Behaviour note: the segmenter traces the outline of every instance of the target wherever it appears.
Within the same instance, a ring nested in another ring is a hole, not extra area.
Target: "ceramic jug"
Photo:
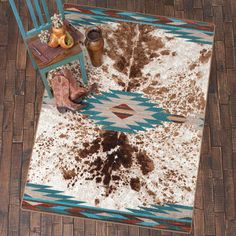
[[[102,36],[102,31],[99,27],[95,26],[91,27],[90,27],[87,29],[85,34],[86,36],[85,44],[89,54],[91,62],[93,66],[98,67],[102,65],[103,59],[104,41],[103,37]]]

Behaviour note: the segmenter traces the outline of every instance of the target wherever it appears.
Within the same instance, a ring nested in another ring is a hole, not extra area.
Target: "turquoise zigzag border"
[[[68,214],[67,212],[63,211],[63,207],[65,208],[72,207],[78,207],[87,210],[96,210],[97,214],[100,212],[105,212],[111,214],[122,214],[122,216],[128,215],[132,215],[136,217],[147,217],[148,219],[159,220],[168,220],[177,222],[188,223],[192,223],[192,217],[184,216],[180,218],[176,218],[170,217],[172,211],[173,212],[189,211],[192,215],[193,207],[175,204],[156,205],[152,205],[148,207],[139,207],[139,209],[135,209],[127,208],[127,211],[114,210],[103,208],[99,208],[86,205],[86,202],[82,201],[75,200],[74,197],[62,194],[64,192],[53,189],[53,187],[46,185],[41,185],[27,182],[25,189],[25,192],[23,198],[24,201],[30,201],[42,203],[59,204],[64,205],[59,207],[60,213]],[[41,198],[34,197],[27,193],[28,188],[31,191],[44,193],[44,196]],[[43,199],[43,197],[50,197],[55,199],[50,200],[48,199]],[[165,216],[155,215],[158,213],[161,213],[167,215]],[[57,208],[54,208],[55,212],[57,212]],[[88,216],[93,218],[92,215]]]
[[[177,36],[177,37],[186,39],[186,41],[191,42],[213,45],[213,40],[214,32],[198,29],[188,28],[184,28],[180,26],[168,24],[163,24],[153,23],[154,21],[154,17],[153,20],[150,16],[142,17],[139,20],[119,18],[108,16],[104,13],[100,11],[93,11],[96,15],[82,13],[77,11],[69,10],[65,10],[65,14],[68,19],[72,24],[77,25],[88,25],[101,24],[109,22],[119,22],[117,21],[130,22],[144,24],[153,25],[151,26],[157,27],[166,31],[167,33],[171,33]],[[68,18],[68,17],[71,13],[80,15],[79,19],[77,20],[73,19],[73,20]],[[201,33],[207,37],[207,38],[202,37],[198,37],[194,35],[196,33]],[[168,18],[178,23],[180,20],[172,18]],[[123,14],[136,14],[138,13],[120,12]],[[96,13],[100,13],[97,16]],[[204,26],[204,21],[203,24]],[[187,25],[186,23],[185,26]]]

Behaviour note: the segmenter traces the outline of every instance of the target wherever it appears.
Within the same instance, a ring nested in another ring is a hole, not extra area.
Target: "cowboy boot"
[[[54,94],[55,100],[56,98],[56,103],[58,111],[62,113],[67,112],[65,111],[69,110],[74,112],[86,106],[85,105],[77,104],[73,102],[69,99],[69,81],[65,77],[60,75],[56,75],[52,80],[51,83]]]
[[[70,98],[72,101],[78,98],[81,94],[81,91],[83,94],[83,88],[79,87],[76,80],[73,75],[71,71],[66,68],[65,68],[60,71],[60,75],[64,75],[63,76],[68,79],[70,86],[69,84],[70,90]]]
[[[97,84],[95,83],[93,84],[88,88],[85,88],[81,87],[77,90],[78,94],[77,92],[77,98],[73,100],[74,102],[78,103],[82,102],[83,99],[89,95],[93,93],[97,92]]]

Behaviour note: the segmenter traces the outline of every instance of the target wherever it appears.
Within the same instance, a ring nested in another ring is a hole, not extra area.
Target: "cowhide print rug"
[[[59,114],[53,102],[45,98],[42,108],[27,181],[34,183],[52,186],[56,189],[62,190],[65,194],[76,197],[92,206],[121,210],[154,204],[162,204],[167,203],[193,206],[198,169],[208,86],[212,46],[189,42],[151,26],[132,23],[109,23],[101,25],[105,41],[104,64],[98,68],[92,67],[85,48],[83,48],[86,55],[88,78],[91,84],[95,82],[99,84],[99,90],[108,93],[119,90],[144,94],[141,98],[148,98],[150,102],[163,109],[163,113],[177,115],[186,118],[184,123],[162,121],[159,125],[147,126],[133,132],[117,132],[104,128],[100,125],[87,114],[73,113]],[[80,71],[78,61],[67,66],[73,71],[79,83],[81,80]],[[118,109],[126,109],[131,110],[127,104],[119,104]],[[129,117],[122,117],[119,124],[124,124]],[[85,28],[79,27],[80,31],[84,32]]]

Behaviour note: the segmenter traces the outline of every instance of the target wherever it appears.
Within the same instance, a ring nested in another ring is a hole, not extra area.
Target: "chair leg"
[[[79,55],[79,59],[81,71],[83,83],[86,85],[88,84],[86,69],[84,61],[84,57],[82,52],[80,52]]]
[[[34,69],[37,70],[38,68],[34,58],[33,57],[33,56],[30,50],[29,49],[28,45],[25,41],[25,46],[27,50],[31,61]]]
[[[51,88],[50,87],[45,73],[43,73],[40,71],[39,71],[43,82],[44,84],[44,86],[47,92],[50,99],[53,98],[53,93],[52,95]]]

